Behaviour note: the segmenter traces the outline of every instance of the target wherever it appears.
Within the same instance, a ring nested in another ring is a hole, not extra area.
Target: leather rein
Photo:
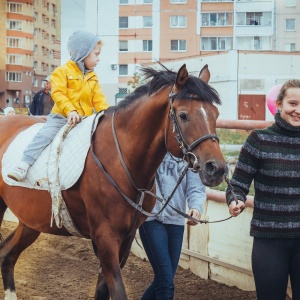
[[[176,134],[175,138],[182,152],[188,163],[178,180],[178,181],[171,194],[167,199],[161,198],[152,192],[155,181],[153,177],[152,181],[152,186],[150,190],[143,188],[138,188],[135,183],[127,167],[123,158],[117,137],[114,124],[114,118],[115,114],[113,111],[112,120],[112,131],[115,144],[121,164],[129,179],[132,185],[138,194],[136,202],[129,198],[120,188],[111,176],[106,170],[94,151],[93,143],[94,129],[97,124],[95,124],[96,118],[94,119],[91,132],[91,153],[93,158],[97,165],[103,172],[110,183],[122,196],[136,211],[134,219],[134,224],[136,221],[138,211],[148,217],[154,217],[163,211],[166,206],[168,205],[175,211],[186,218],[195,222],[202,223],[212,223],[221,222],[229,219],[233,216],[220,220],[216,221],[198,220],[187,214],[178,210],[170,205],[169,203],[178,186],[179,186],[188,169],[192,169],[192,171],[197,172],[201,171],[199,162],[195,154],[191,152],[197,145],[208,139],[216,140],[219,141],[218,135],[212,134],[208,134],[201,137],[189,144],[184,140],[182,132],[175,112],[173,106],[173,102],[176,95],[173,92],[173,87],[169,95],[170,105],[169,116],[172,122]],[[155,213],[150,213],[144,210],[142,206],[145,194],[148,194],[160,201],[163,205],[159,212]],[[194,164],[191,163],[190,156],[194,156]],[[190,95],[189,99],[194,99],[196,98]],[[226,177],[227,185],[229,182]],[[165,142],[166,140],[166,131],[165,133]]]

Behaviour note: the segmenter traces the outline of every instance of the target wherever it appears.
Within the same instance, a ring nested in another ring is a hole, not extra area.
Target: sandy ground
[[[93,253],[90,241],[73,237],[60,237],[42,234],[37,241],[22,253],[15,267],[15,278],[18,300],[44,300],[93,299],[95,287],[97,279],[98,261]],[[256,299],[254,292],[248,292],[242,291],[234,287],[229,287],[215,282],[211,280],[204,280],[193,274],[189,271],[179,267],[175,279],[176,283],[175,300],[197,299],[206,300],[252,300]],[[135,300],[140,299],[142,294],[152,279],[152,270],[148,262],[132,255],[130,255],[126,265],[122,270],[122,274],[129,300]],[[6,236],[14,228],[16,223],[4,221],[2,227]],[[1,284],[0,292],[4,292]]]

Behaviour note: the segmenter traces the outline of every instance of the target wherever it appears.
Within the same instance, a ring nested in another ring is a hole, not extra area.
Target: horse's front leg
[[[98,277],[97,285],[95,293],[95,297],[93,298],[98,299],[105,300],[109,300],[110,296],[108,287],[106,283],[106,281],[104,277],[101,264],[100,265]]]
[[[96,243],[98,250],[98,255],[97,255],[100,260],[100,268],[98,278],[97,286],[95,294],[95,300],[108,300],[110,295],[112,300],[127,300],[126,293],[121,274],[121,271],[119,263],[119,257],[120,243],[115,239],[110,236],[117,236],[110,234],[104,238],[102,234],[101,238]]]

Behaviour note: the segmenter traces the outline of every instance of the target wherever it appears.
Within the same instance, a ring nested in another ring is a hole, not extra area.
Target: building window
[[[171,51],[179,52],[182,51],[186,51],[186,40],[171,40]]]
[[[119,4],[128,4],[128,0],[119,0]]]
[[[33,82],[34,87],[38,87],[38,79],[34,79],[34,84]]]
[[[291,52],[295,52],[296,50],[296,44],[294,43],[289,43],[291,44],[286,44],[285,47],[285,51]]]
[[[22,80],[22,75],[21,73],[13,72],[6,72],[6,81],[15,82],[21,82]]]
[[[5,29],[10,30],[16,30],[21,31],[22,29],[22,22],[20,21],[7,20],[7,28]]]
[[[36,61],[34,61],[33,66],[34,71],[36,71],[38,67],[38,62]]]
[[[21,56],[17,55],[7,55],[7,64],[20,65],[22,65],[22,61]]]
[[[233,45],[232,44],[232,38],[228,37],[205,37],[201,38],[201,50],[204,51],[211,51],[218,50],[216,51],[224,50],[228,50],[232,49]]]
[[[21,45],[21,39],[17,38],[7,38],[7,47],[14,48],[19,48],[23,47]]]
[[[34,54],[37,54],[38,52],[38,46],[36,45],[34,45]]]
[[[152,40],[143,40],[143,51],[147,52],[151,52],[152,50]]]
[[[295,19],[286,19],[285,22],[285,30],[288,31],[295,31],[295,26],[296,28],[295,23]]]
[[[22,13],[22,4],[14,3],[7,3],[7,10],[8,12],[17,13]]]
[[[52,28],[56,28],[56,20],[55,19],[51,19],[51,26]]]
[[[51,65],[50,68],[50,73],[51,73],[55,70],[56,66],[55,65]]]
[[[44,56],[48,57],[48,49],[46,47],[42,47],[42,56]]]
[[[170,26],[173,27],[186,27],[186,16],[171,16],[170,19]]]
[[[36,38],[38,35],[38,31],[35,27],[34,29],[34,33],[33,33]]]
[[[46,72],[48,72],[48,64],[44,63],[42,63],[41,67],[41,71]]]
[[[187,0],[170,0],[170,3],[173,4],[187,3]]]
[[[143,16],[143,27],[146,28],[151,28],[152,26],[152,16]]]
[[[49,35],[46,31],[42,31],[42,37],[43,39],[48,41],[49,39]]]
[[[119,41],[119,51],[126,52],[128,51],[128,41]]]
[[[38,0],[34,0],[34,5],[37,6],[38,4]]]
[[[119,74],[120,76],[124,76],[128,75],[128,65],[121,65],[123,64],[119,65]]]
[[[128,17],[119,17],[119,28],[128,28]]]
[[[38,18],[38,13],[36,12],[34,12],[33,18],[34,16],[34,21],[37,22]]]
[[[54,58],[54,51],[52,50],[49,51],[49,56],[50,58]]]
[[[50,10],[52,13],[56,13],[56,5],[55,4],[51,4],[50,9]]]
[[[298,0],[285,0],[285,6],[288,7],[295,7],[296,5],[296,1]]]
[[[144,0],[144,4],[149,4],[153,3],[153,0]]]
[[[251,37],[237,37],[236,42],[237,51],[238,50],[272,50],[272,46],[271,37],[269,36],[253,36]]]
[[[51,35],[51,41],[50,39],[51,43],[55,43],[55,35]]]
[[[202,25],[203,26],[226,26],[233,25],[233,17],[232,13],[203,13],[202,15],[201,13]]]
[[[240,25],[253,26],[271,26],[272,24],[272,12],[239,12],[241,13],[237,13],[237,25],[242,26]]]

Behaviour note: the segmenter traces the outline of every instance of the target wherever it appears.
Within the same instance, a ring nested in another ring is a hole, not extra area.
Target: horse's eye
[[[188,121],[188,117],[187,113],[183,112],[179,112],[178,115],[181,121],[183,122],[187,122]]]

